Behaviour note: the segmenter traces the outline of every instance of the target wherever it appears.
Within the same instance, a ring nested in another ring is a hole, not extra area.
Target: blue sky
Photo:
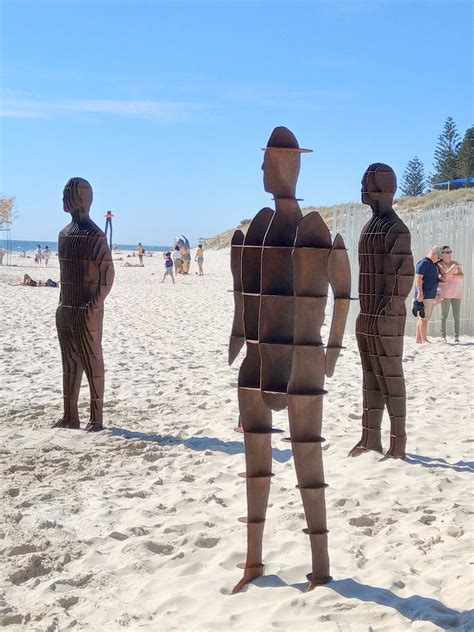
[[[275,125],[286,125],[296,134],[301,146],[313,148],[315,153],[303,155],[298,194],[308,206],[359,200],[361,174],[370,162],[381,161],[392,165],[400,179],[406,164],[416,153],[430,172],[436,140],[448,115],[454,117],[461,135],[472,122],[472,3],[430,0],[377,2],[265,1],[144,1],[96,0],[92,2],[2,0],[1,192],[16,196],[19,216],[13,227],[13,239],[53,240],[67,220],[61,205],[62,188],[71,175],[88,178],[94,189],[93,219],[102,226],[105,210],[114,212],[114,241],[122,243],[168,244],[180,232],[194,241],[232,227],[272,202],[261,186],[261,150]]]

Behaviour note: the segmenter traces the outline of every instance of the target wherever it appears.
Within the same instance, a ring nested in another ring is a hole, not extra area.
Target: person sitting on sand
[[[163,255],[164,259],[165,272],[162,280],[162,284],[167,276],[171,276],[171,278],[173,282],[174,285],[175,282],[173,272],[173,263],[170,252],[168,252]]]
[[[199,276],[203,276],[203,265],[204,257],[203,248],[201,244],[199,244],[196,251],[195,260],[197,262],[199,270]]]

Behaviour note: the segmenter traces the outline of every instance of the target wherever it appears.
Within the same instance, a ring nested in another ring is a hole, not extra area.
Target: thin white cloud
[[[353,95],[349,92],[338,90],[323,89],[307,90],[283,90],[276,92],[272,90],[256,89],[244,89],[230,92],[227,97],[231,99],[246,102],[254,105],[266,107],[291,107],[301,109],[326,109],[329,107],[333,107],[337,104],[344,103],[352,99]]]
[[[18,96],[6,94],[0,104],[0,116],[4,118],[17,118],[46,119],[56,117],[60,115],[83,114],[112,115],[140,119],[154,120],[160,122],[172,122],[185,120],[198,111],[203,110],[203,106],[197,104],[182,102],[147,100],[92,99],[45,99],[31,95],[23,96]]]

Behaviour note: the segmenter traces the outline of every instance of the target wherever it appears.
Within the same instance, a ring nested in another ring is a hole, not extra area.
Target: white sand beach
[[[408,396],[408,460],[381,462],[374,452],[352,460],[345,455],[360,437],[362,393],[359,357],[354,336],[348,335],[334,377],[327,381],[323,426],[330,555],[333,582],[305,594],[311,558],[303,511],[289,446],[274,438],[273,478],[264,542],[265,574],[237,595],[229,593],[242,574],[235,564],[244,560],[246,531],[236,519],[246,513],[245,482],[236,475],[244,469],[243,437],[233,431],[238,419],[237,393],[232,386],[244,352],[232,367],[227,367],[227,346],[233,311],[228,250],[206,252],[205,277],[190,276],[162,284],[162,255],[146,258],[144,269],[122,267],[127,260],[116,261],[116,281],[106,303],[103,343],[106,369],[104,433],[49,429],[62,413],[62,370],[55,325],[59,289],[19,286],[25,271],[35,279],[60,278],[56,256],[47,269],[14,255],[15,267],[0,267],[1,492],[0,539],[0,628],[40,632],[91,631],[320,631],[388,632],[474,629],[472,582],[473,441],[470,411],[473,339],[462,337],[461,344],[416,346],[413,339],[406,339],[405,360]],[[88,419],[88,390],[84,378],[80,406],[83,427]],[[274,415],[275,427],[289,428],[285,411]],[[384,418],[385,445],[389,442],[388,418]]]

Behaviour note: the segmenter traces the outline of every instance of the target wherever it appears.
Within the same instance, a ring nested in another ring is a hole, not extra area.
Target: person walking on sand
[[[178,245],[176,245],[173,252],[173,257],[175,272],[176,275],[182,273],[182,255],[180,249]]]
[[[51,256],[51,252],[49,248],[49,246],[45,246],[45,248],[42,253],[42,256],[46,267],[48,266],[49,260]]]
[[[170,252],[166,252],[163,256],[164,258],[164,262],[165,270],[163,278],[161,283],[164,283],[166,276],[170,276],[174,285],[175,282],[173,272],[173,263]]]
[[[137,248],[138,255],[140,266],[144,267],[143,260],[143,256],[145,252],[145,250],[141,242],[139,242]]]
[[[454,341],[459,343],[460,327],[460,316],[462,293],[462,280],[464,276],[461,264],[452,259],[452,249],[448,246],[442,246],[442,260],[438,264],[438,268],[441,274],[440,293],[442,299],[441,308],[442,315],[441,320],[441,334],[444,342],[446,342],[446,324],[451,306],[454,322]]]
[[[203,276],[203,267],[204,257],[203,248],[201,244],[199,244],[196,251],[195,260],[197,262],[199,270],[199,276]]]
[[[416,264],[415,275],[415,306],[418,308],[420,317],[416,323],[416,343],[421,344],[432,342],[427,337],[428,323],[431,317],[437,293],[440,275],[437,265],[442,259],[443,253],[441,247],[433,247],[428,251],[427,255]]]
[[[37,247],[35,253],[35,263],[37,263],[41,265],[42,256],[42,252],[41,245],[37,243]]]

